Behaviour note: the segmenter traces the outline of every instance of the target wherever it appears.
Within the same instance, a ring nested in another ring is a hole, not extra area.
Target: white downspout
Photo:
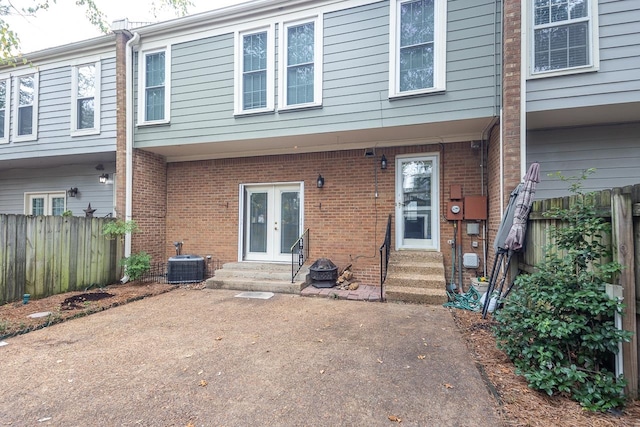
[[[503,141],[503,110],[504,109],[500,108],[499,129],[499,158],[500,184],[499,188],[500,192],[500,209],[501,217],[504,212],[504,176]]]
[[[130,221],[132,217],[133,158],[132,160],[133,150],[133,131],[134,127],[133,96],[133,46],[140,41],[140,36],[136,31],[133,36],[126,44],[126,192],[125,215],[125,220]],[[125,243],[124,256],[128,258],[131,254],[131,248],[132,240],[131,233],[125,234]]]

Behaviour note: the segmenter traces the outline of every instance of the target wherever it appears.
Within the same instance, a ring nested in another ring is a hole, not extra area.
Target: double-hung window
[[[72,67],[72,93],[71,116],[71,135],[82,135],[95,134],[100,133],[100,62],[93,63]]]
[[[597,52],[594,46],[597,42],[597,38],[593,34],[595,30],[594,19],[598,12],[591,9],[596,7],[596,0],[531,0],[533,11],[533,31],[532,44],[533,48],[531,74],[555,72],[559,70],[574,70],[594,67],[597,60]]]
[[[235,104],[235,113],[238,114],[270,111],[274,110],[274,98],[273,94],[274,78],[274,41],[273,26],[245,32],[237,32],[236,37],[236,53],[235,57],[236,63],[235,90],[236,95]]]
[[[0,143],[8,143],[9,127],[10,117],[9,113],[10,97],[10,80],[9,78],[0,80]]]
[[[138,124],[144,124],[165,123],[169,122],[170,100],[170,46],[160,50],[141,52],[139,55],[140,60],[139,65],[139,99]]]
[[[289,23],[285,23],[280,26],[281,30],[279,39],[281,48],[279,57],[281,62],[279,105],[280,109],[285,109],[289,107],[321,106],[322,82],[322,19],[315,18],[311,20],[306,20]]]
[[[38,98],[38,73],[16,76],[15,118],[14,129],[14,140],[18,142],[23,141],[29,141],[37,139]]]
[[[390,27],[390,97],[444,91],[446,80],[446,0],[391,0]]]

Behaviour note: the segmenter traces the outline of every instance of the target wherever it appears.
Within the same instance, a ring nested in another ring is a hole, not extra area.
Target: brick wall
[[[117,178],[115,181],[116,203],[115,208],[116,216],[120,218],[125,218],[126,190],[126,89],[126,44],[129,39],[128,33],[118,31],[116,34],[116,132],[116,164]]]
[[[167,243],[165,239],[167,203],[167,167],[164,157],[138,149],[134,149],[133,162],[133,188],[134,194],[132,210],[132,217],[139,226],[139,232],[133,234],[132,241],[132,253],[144,251],[152,255],[152,262],[166,262],[164,249]],[[187,196],[193,196],[190,192]]]
[[[500,174],[500,128],[497,124],[491,131],[489,139],[487,154],[487,168],[489,172],[487,179],[489,210],[489,219],[487,225],[488,255],[487,263],[488,267],[487,276],[492,272],[488,269],[493,265],[495,252],[493,245],[498,227],[501,221],[502,216],[502,212],[500,208],[500,186],[502,182],[502,178]],[[511,191],[505,190],[507,199]]]
[[[223,262],[238,261],[239,184],[268,182],[304,182],[304,226],[310,228],[310,258],[328,257],[340,266],[352,263],[357,279],[362,283],[379,284],[379,247],[383,240],[387,216],[394,213],[395,199],[395,155],[414,153],[441,153],[441,196],[448,200],[450,183],[462,184],[465,195],[479,195],[481,191],[480,150],[472,149],[469,142],[463,143],[376,149],[378,158],[384,153],[388,160],[388,169],[383,171],[377,159],[365,158],[361,150],[174,163],[167,164],[167,203],[166,238],[163,246],[165,259],[176,253],[172,241],[184,241],[183,252],[210,256]],[[445,221],[441,210],[441,244],[450,273],[450,247],[446,243],[452,236],[453,224]],[[319,173],[325,178],[324,188],[318,189],[315,183]],[[471,241],[465,233],[462,244],[467,253]],[[376,199],[376,175],[378,196]]]

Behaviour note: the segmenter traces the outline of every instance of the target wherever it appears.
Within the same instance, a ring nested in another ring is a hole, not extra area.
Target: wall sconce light
[[[78,192],[78,188],[74,187],[73,187],[68,190],[67,189],[67,193],[68,197],[76,197],[76,196]]]
[[[100,175],[99,180],[100,183],[106,183],[109,177],[109,175],[105,173],[105,174]]]
[[[381,162],[380,163],[382,171],[387,169],[387,159],[385,155],[383,154],[381,158]]]
[[[324,178],[323,176],[319,174],[317,180],[317,188],[323,188],[324,184]]]

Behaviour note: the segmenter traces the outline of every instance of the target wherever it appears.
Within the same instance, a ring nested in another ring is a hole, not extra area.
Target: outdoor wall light
[[[324,184],[324,178],[323,176],[319,174],[317,180],[317,188],[323,188]]]
[[[76,196],[78,192],[78,188],[74,187],[73,187],[68,190],[67,189],[67,193],[68,197],[76,197]]]
[[[109,175],[105,173],[101,175],[100,174],[99,181],[101,183],[107,183],[109,176]]]
[[[385,155],[383,154],[381,158],[381,162],[380,163],[382,171],[387,169],[387,159]]]

